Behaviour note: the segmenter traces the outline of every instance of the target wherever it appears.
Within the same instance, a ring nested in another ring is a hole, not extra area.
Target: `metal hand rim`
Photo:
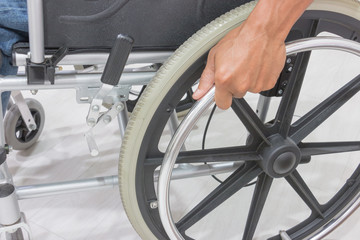
[[[181,123],[171,140],[165,154],[163,162],[161,167],[158,184],[158,207],[162,224],[169,238],[173,240],[182,240],[184,239],[178,231],[173,221],[170,210],[169,195],[170,182],[173,169],[178,155],[183,144],[194,126],[204,111],[214,102],[215,88],[214,86],[202,99],[195,104]],[[286,51],[288,55],[314,50],[323,49],[340,50],[354,54],[360,57],[360,43],[337,37],[314,37],[291,42],[286,45]],[[341,217],[330,226],[326,226],[326,231],[330,232],[334,229],[356,209],[360,204],[359,197],[357,201],[353,201],[351,206],[344,213]],[[320,231],[319,235],[324,235]],[[317,238],[317,235],[312,238]]]

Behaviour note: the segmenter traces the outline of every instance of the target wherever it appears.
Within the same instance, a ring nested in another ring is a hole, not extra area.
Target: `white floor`
[[[117,175],[117,164],[121,140],[116,120],[101,131],[94,134],[100,150],[100,156],[91,158],[83,135],[88,129],[85,123],[85,119],[89,105],[78,105],[75,100],[75,91],[69,90],[57,90],[55,91],[41,91],[34,97],[42,103],[46,113],[46,125],[38,142],[31,148],[25,151],[15,151],[8,155],[8,164],[17,186],[27,185],[113,175]],[[33,239],[40,240],[75,240],[118,239],[125,240],[140,239],[128,221],[120,200],[118,187],[112,189],[83,192],[20,201],[21,209],[25,214],[32,231]],[[360,210],[354,213],[341,227],[324,239],[349,240],[359,239],[360,233]],[[334,78],[343,76],[327,65],[323,65],[324,73]],[[314,75],[313,91],[322,91],[324,86],[316,86],[317,76]],[[350,57],[344,56],[345,64],[355,61]],[[358,73],[358,65],[351,65],[350,70]],[[336,175],[337,167],[326,169]],[[355,124],[360,119],[360,113],[355,113]],[[274,215],[275,210],[266,212],[263,214]],[[231,214],[232,205],[228,204],[227,208]],[[324,57],[316,60],[322,65]],[[203,239],[209,239],[205,230]],[[31,97],[31,93],[23,92],[27,97]],[[260,232],[258,239],[263,239]],[[269,205],[270,210],[276,206]],[[336,128],[332,134],[336,134]],[[274,205],[283,204],[279,202]],[[332,88],[330,84],[327,88]],[[231,239],[226,237],[222,239]]]

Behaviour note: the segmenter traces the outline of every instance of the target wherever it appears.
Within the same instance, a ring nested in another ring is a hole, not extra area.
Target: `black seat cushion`
[[[57,48],[61,46],[66,46],[70,48],[110,48],[116,36],[120,33],[132,36],[135,40],[134,48],[151,49],[173,49],[180,45],[190,36],[207,23],[224,13],[248,1],[249,0],[137,0],[46,0],[44,3],[45,27],[45,45],[49,48]]]

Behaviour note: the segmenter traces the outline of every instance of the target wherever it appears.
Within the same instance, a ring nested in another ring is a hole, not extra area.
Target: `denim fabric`
[[[27,11],[26,0],[0,0],[0,48],[2,56],[2,66],[0,66],[0,75],[13,75],[17,73],[17,67],[12,66],[11,61],[11,57],[12,47],[14,43],[21,41],[27,41],[28,37],[28,24]],[[2,102],[2,108],[4,114],[9,100],[10,92],[5,92],[1,94]]]

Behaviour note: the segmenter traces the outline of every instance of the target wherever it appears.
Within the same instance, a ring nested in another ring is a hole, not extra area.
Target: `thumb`
[[[213,55],[209,54],[208,61],[199,81],[199,85],[197,89],[192,96],[194,98],[193,99],[197,100],[201,98],[211,89],[214,84],[215,80],[215,70],[214,59]]]

